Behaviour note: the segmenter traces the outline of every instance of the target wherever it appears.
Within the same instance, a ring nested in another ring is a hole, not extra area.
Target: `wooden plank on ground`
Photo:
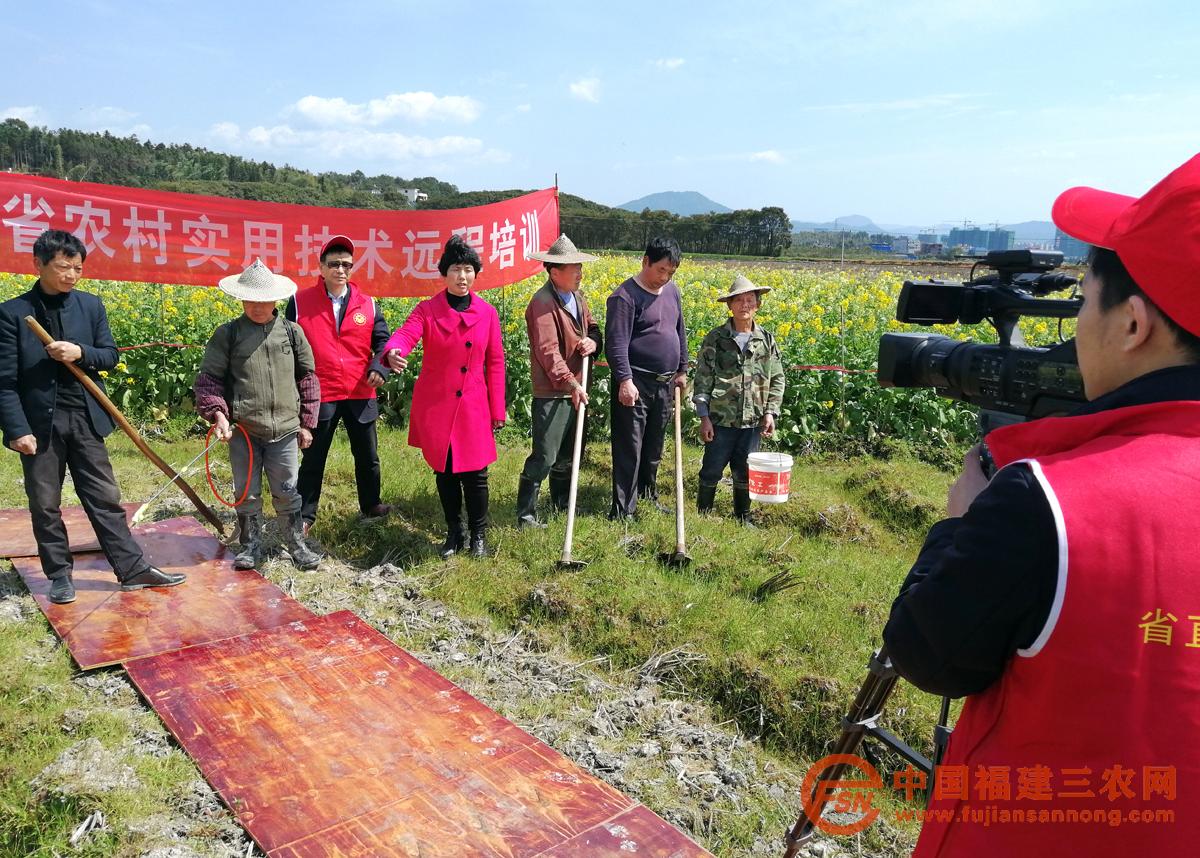
[[[103,553],[75,554],[73,578],[77,594],[76,602],[57,606],[48,600],[49,584],[36,557],[14,559],[14,565],[38,604],[83,670],[150,656],[312,617],[312,613],[254,570],[235,570],[221,543],[194,518],[182,517],[139,525],[132,530],[148,561],[168,572],[186,572],[189,580],[176,587],[123,592]]]
[[[30,514],[27,508],[15,509],[0,509],[0,557],[21,557],[37,555],[37,543],[33,534]],[[61,513],[67,530],[69,544],[72,552],[94,551],[99,549],[99,543],[82,506],[62,507]],[[123,505],[128,522],[140,504],[128,503]]]
[[[528,856],[581,854],[571,843],[592,854],[627,854],[638,843],[641,854],[696,857],[708,854],[664,821],[502,717],[409,655],[348,611],[127,663],[130,677],[258,844],[274,858],[310,858],[314,856]]]

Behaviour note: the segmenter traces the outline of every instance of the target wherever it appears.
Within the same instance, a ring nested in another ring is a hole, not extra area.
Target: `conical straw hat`
[[[737,295],[749,292],[755,292],[761,295],[772,291],[771,287],[766,287],[756,286],[747,278],[741,275],[737,275],[726,294],[718,296],[716,300],[727,303]]]
[[[547,263],[564,264],[585,263],[597,261],[598,257],[579,251],[570,239],[564,233],[544,252],[530,254],[529,258]]]
[[[262,302],[273,302],[289,298],[297,292],[297,284],[286,276],[274,274],[259,258],[239,275],[231,275],[220,280],[218,285],[222,291],[239,300]]]

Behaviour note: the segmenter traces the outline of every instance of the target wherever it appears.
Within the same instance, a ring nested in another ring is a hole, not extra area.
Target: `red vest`
[[[299,292],[294,296],[297,321],[301,326],[313,350],[322,402],[375,398],[376,392],[366,382],[368,368],[374,356],[372,349],[372,335],[375,319],[375,304],[372,298],[364,294],[353,284],[348,285],[349,292],[340,330],[335,329],[333,309],[322,278],[318,277],[316,286]]]
[[[928,816],[914,856],[1120,856],[1196,854],[1200,846],[1200,532],[1195,518],[1200,492],[1200,402],[1166,402],[1073,417],[1050,418],[996,430],[987,439],[997,465],[1026,460],[1046,494],[1058,529],[1058,586],[1048,622],[1030,649],[1018,651],[1000,680],[984,692],[966,699],[947,752],[943,773],[963,777],[968,796],[936,796],[930,810],[950,814],[941,820]],[[1174,815],[1174,821],[1143,821],[1157,812]],[[1004,799],[1001,782],[1010,784],[1010,797]]]

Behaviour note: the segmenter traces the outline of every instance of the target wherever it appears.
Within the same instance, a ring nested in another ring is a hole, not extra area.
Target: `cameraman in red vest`
[[[304,452],[299,471],[297,487],[302,499],[303,531],[306,535],[317,516],[327,455],[339,421],[344,422],[354,461],[359,508],[364,517],[384,517],[391,513],[391,506],[382,502],[376,424],[378,413],[376,392],[391,372],[378,359],[391,331],[377,302],[349,280],[354,264],[354,245],[348,237],[340,235],[328,239],[319,256],[320,274],[314,285],[290,298],[285,312],[286,318],[299,323],[313,349],[317,375],[321,385],[321,403],[312,443]]]
[[[948,518],[934,526],[892,609],[883,639],[899,674],[924,691],[966,699],[949,744],[915,856],[1111,856],[1192,854],[1200,840],[1200,561],[1194,515],[1200,499],[1200,159],[1198,154],[1138,199],[1078,186],[1058,196],[1052,218],[1063,232],[1092,245],[1077,325],[1078,360],[1089,402],[1069,416],[1047,418],[994,430],[986,442],[999,471],[988,482],[975,448],[966,455],[963,473],[949,490]]]

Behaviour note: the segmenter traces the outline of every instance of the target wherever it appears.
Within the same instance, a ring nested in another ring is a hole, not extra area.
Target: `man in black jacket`
[[[72,559],[60,508],[65,471],[69,466],[77,493],[108,560],[124,590],[171,586],[186,580],[183,574],[168,574],[148,564],[129,530],[103,439],[114,427],[113,421],[65,365],[78,365],[102,388],[99,371],[113,368],[119,359],[102,302],[96,296],[73,291],[83,271],[86,249],[76,236],[60,230],[46,230],[33,245],[34,265],[39,277],[29,292],[0,304],[0,427],[5,445],[21,454],[25,486],[42,570],[52,582],[49,599],[58,604],[73,602]],[[33,315],[55,340],[45,347],[27,326],[24,317]]]

